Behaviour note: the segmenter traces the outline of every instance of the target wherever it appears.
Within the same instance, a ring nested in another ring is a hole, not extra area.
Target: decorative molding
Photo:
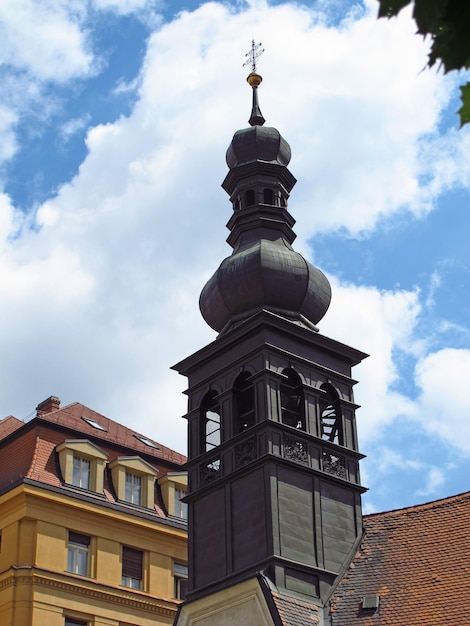
[[[220,456],[215,456],[210,459],[204,463],[200,465],[199,469],[200,479],[200,487],[208,484],[221,477],[221,465]]]
[[[284,458],[288,459],[292,461],[308,465],[308,458],[307,445],[301,441],[297,438],[286,434],[284,437],[283,448],[283,452]]]
[[[23,585],[36,586],[65,592],[76,595],[82,598],[88,598],[118,606],[142,610],[173,619],[176,614],[179,603],[175,603],[175,608],[162,605],[159,600],[150,596],[145,596],[140,592],[141,597],[138,597],[139,592],[130,592],[124,589],[116,589],[112,591],[94,580],[84,579],[84,584],[80,585],[70,578],[63,579],[53,578],[58,575],[54,572],[40,571],[31,568],[29,574],[23,574],[25,567],[20,570],[12,569],[10,576],[4,578],[0,583],[0,590],[13,586],[17,587]],[[91,584],[93,587],[87,586]]]
[[[334,475],[340,478],[347,479],[347,474],[345,461],[345,457],[338,455],[326,450],[322,450],[322,467],[324,472],[330,474]]]
[[[256,439],[253,437],[238,444],[234,447],[234,463],[236,468],[243,466],[247,464],[256,459],[257,455]]]

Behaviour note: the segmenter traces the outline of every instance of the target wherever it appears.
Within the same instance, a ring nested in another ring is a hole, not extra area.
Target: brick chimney
[[[55,396],[51,396],[37,405],[36,410],[38,417],[42,414],[51,412],[60,409],[60,399]]]

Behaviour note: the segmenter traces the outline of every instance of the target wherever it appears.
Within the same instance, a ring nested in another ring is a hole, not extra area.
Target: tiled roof
[[[314,604],[302,601],[292,597],[275,592],[271,592],[273,600],[283,626],[314,626],[319,624],[318,607]]]
[[[0,421],[0,441],[14,431],[23,426],[23,422],[11,415],[1,420]]]
[[[469,611],[470,585],[470,492],[425,504],[364,517],[364,536],[360,547],[348,571],[331,599],[331,626],[441,626],[445,624],[457,624],[470,623]],[[379,595],[379,611],[362,609],[362,597]]]
[[[182,455],[156,442],[152,445],[147,445],[135,436],[140,434],[78,403],[75,403],[60,409],[45,413],[40,413],[32,420],[25,423],[11,416],[0,422],[0,457],[0,492],[7,490],[23,479],[30,479],[50,487],[59,487],[69,491],[71,495],[77,492],[77,488],[64,484],[61,476],[56,449],[57,445],[67,440],[89,440],[101,449],[107,456],[110,462],[121,456],[140,456],[156,470],[159,476],[180,469],[186,458]],[[92,492],[86,492],[89,498],[104,499],[113,504],[116,500],[108,471],[104,472],[104,494],[99,495]],[[156,494],[154,514],[160,517],[166,517],[158,488]],[[135,510],[134,506],[120,501],[119,506]],[[102,430],[96,428],[82,418],[88,419],[101,426]]]
[[[144,444],[136,437],[139,433],[102,415],[79,403],[73,403],[55,411],[39,414],[42,420],[58,424],[68,428],[80,431],[81,435],[86,435],[92,438],[114,443],[127,448],[131,448],[137,452],[143,452],[177,465],[182,465],[186,460],[185,456],[157,442],[153,442],[156,448]],[[82,418],[91,419],[106,430],[101,431],[93,427]]]

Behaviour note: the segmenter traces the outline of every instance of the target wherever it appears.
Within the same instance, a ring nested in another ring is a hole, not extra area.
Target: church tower
[[[222,185],[230,197],[233,213],[227,225],[232,254],[223,261],[200,295],[200,309],[205,320],[218,334],[216,340],[175,366],[176,371],[188,377],[188,419],[189,593],[176,623],[203,626],[230,624],[288,624],[286,613],[301,614],[301,607],[316,624],[336,582],[350,562],[362,534],[361,494],[366,490],[360,485],[358,449],[351,368],[368,355],[320,334],[316,326],[330,306],[331,290],[327,278],[292,248],[294,220],[287,209],[289,195],[296,181],[288,168],[291,154],[289,145],[276,129],[265,126],[257,98],[262,78],[256,71],[256,46],[252,45],[252,71],[247,79],[254,95],[249,127],[236,132],[226,154],[229,171]]]

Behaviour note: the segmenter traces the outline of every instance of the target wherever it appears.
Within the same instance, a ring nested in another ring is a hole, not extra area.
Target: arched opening
[[[289,368],[283,370],[282,374],[285,377],[280,386],[281,404],[281,417],[282,423],[298,429],[305,430],[305,421],[303,395],[303,389],[302,382],[298,374],[293,369]]]
[[[210,391],[204,398],[201,405],[201,427],[200,431],[201,439],[201,452],[206,452],[211,450],[220,445],[221,441],[220,424],[220,407],[216,398],[217,394],[215,391]]]
[[[255,392],[253,383],[250,380],[251,376],[249,372],[242,372],[237,378],[234,384],[233,396],[234,400],[234,435],[246,430],[255,425]]]
[[[238,198],[237,199],[235,202],[234,206],[234,210],[237,211],[240,209],[240,202]]]
[[[263,194],[263,198],[264,204],[272,205],[276,204],[274,202],[274,193],[272,189],[266,188],[265,187]]]
[[[344,446],[344,441],[342,420],[342,416],[339,401],[339,396],[335,388],[330,383],[323,383],[320,388],[325,393],[320,400],[320,437],[324,440]]]
[[[245,203],[246,207],[254,206],[255,202],[255,196],[254,191],[250,189],[245,192]]]

